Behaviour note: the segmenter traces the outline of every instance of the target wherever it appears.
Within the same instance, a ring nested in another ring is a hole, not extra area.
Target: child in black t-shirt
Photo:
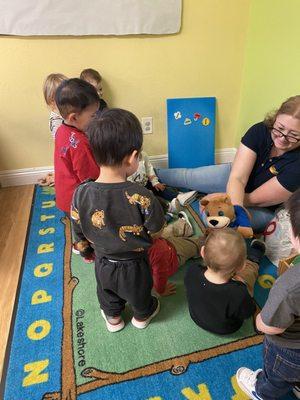
[[[131,306],[133,311],[132,325],[140,329],[146,328],[151,320],[159,311],[159,300],[151,294],[153,283],[146,250],[152,245],[152,237],[159,236],[164,226],[164,216],[162,208],[152,192],[138,184],[127,181],[127,177],[133,174],[137,170],[143,139],[142,130],[138,119],[129,111],[118,109],[106,109],[91,122],[87,131],[91,148],[95,158],[100,167],[100,174],[96,181],[87,181],[83,183],[75,190],[71,210],[72,226],[77,247],[83,256],[87,255],[89,251],[95,251],[95,271],[97,283],[97,293],[102,315],[110,332],[116,332],[124,328],[124,322],[121,315],[127,301]]]
[[[213,230],[208,236],[204,245],[201,249],[201,254],[207,266],[206,268],[194,264],[189,267],[186,273],[185,282],[190,315],[194,322],[202,328],[213,333],[220,334],[229,334],[238,330],[241,326],[244,320],[254,314],[256,306],[252,297],[253,289],[258,273],[258,263],[262,257],[265,251],[265,247],[264,243],[257,240],[252,241],[248,255],[248,259],[246,261],[246,245],[244,240],[240,234],[231,228],[226,228],[218,230]]]

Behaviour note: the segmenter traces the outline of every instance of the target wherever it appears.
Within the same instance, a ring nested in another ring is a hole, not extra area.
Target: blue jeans
[[[206,166],[195,168],[180,168],[160,169],[156,169],[156,173],[160,181],[161,182],[173,187],[189,189],[208,194],[218,192],[226,192],[226,188],[231,170],[231,163],[221,164]],[[259,207],[249,207],[248,210],[251,216],[251,226],[255,232],[263,232],[267,224],[274,216],[274,212],[273,212],[267,208]]]
[[[222,164],[193,168],[180,168],[160,169],[156,169],[156,173],[159,179],[159,181],[170,186],[181,188],[184,188],[197,191],[203,193],[226,192],[226,187],[231,169],[231,164]]]
[[[265,336],[264,343],[264,367],[262,372],[258,375],[255,389],[258,395],[264,400],[271,400],[278,399],[292,390],[295,385],[299,386],[300,378],[300,349],[292,349],[281,347],[279,347],[271,342]]]

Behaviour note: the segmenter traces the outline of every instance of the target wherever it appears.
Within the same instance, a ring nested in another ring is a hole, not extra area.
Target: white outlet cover
[[[149,134],[153,133],[153,118],[151,117],[143,117],[142,120],[142,128],[143,134]]]

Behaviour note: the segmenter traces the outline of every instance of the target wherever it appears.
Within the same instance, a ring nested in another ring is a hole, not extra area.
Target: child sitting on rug
[[[54,167],[55,173],[55,180],[56,202],[57,207],[69,215],[73,193],[77,186],[82,182],[89,178],[96,179],[99,175],[99,167],[96,162],[91,150],[88,139],[85,132],[91,120],[95,114],[99,106],[99,98],[95,88],[89,83],[77,78],[66,80],[59,86],[56,92],[55,100],[60,113],[64,119],[63,124],[58,128],[55,139]]]
[[[99,96],[99,111],[100,111],[108,107],[106,102],[103,98],[102,76],[101,76],[99,72],[93,69],[89,68],[83,70],[80,75],[80,79],[81,79],[88,82],[94,86]]]
[[[212,230],[201,249],[201,254],[207,266],[206,268],[193,264],[186,270],[185,283],[190,314],[195,323],[205,330],[221,335],[230,334],[238,330],[242,325],[243,321],[255,313],[256,306],[252,297],[254,285],[258,275],[258,265],[265,252],[265,244],[257,240],[253,240],[250,247],[247,261],[246,257],[246,244],[241,234],[230,228]]]
[[[170,224],[164,229],[160,238],[155,238],[152,245],[148,251],[148,255],[153,277],[153,286],[156,292],[162,296],[168,296],[176,293],[176,285],[173,283],[168,281],[168,278],[176,273],[179,267],[184,265],[188,259],[199,256],[201,247],[204,244],[205,238],[193,236],[193,229],[185,212],[179,212],[179,219],[172,224]]]
[[[287,393],[293,391],[296,397],[300,400],[300,264],[298,263],[290,268],[277,279],[270,291],[268,299],[261,312],[257,315],[256,322],[257,329],[265,334],[264,345],[264,360],[263,369],[253,370],[243,367],[238,370],[236,374],[238,384],[243,391],[252,399],[270,400],[282,398]],[[285,205],[289,213],[292,227],[290,235],[293,246],[300,253],[300,188],[290,198]]]
[[[138,184],[127,181],[127,177],[133,174],[138,167],[139,155],[142,147],[143,137],[141,126],[137,118],[129,111],[118,109],[105,109],[91,123],[88,129],[90,144],[96,159],[101,169],[101,175],[94,181],[89,181],[82,184],[77,188],[74,194],[71,214],[73,231],[76,242],[80,242],[83,253],[89,246],[90,241],[93,245],[95,256],[95,269],[97,284],[97,292],[102,315],[110,332],[116,332],[124,328],[124,322],[121,315],[127,301],[133,309],[132,325],[140,329],[146,328],[159,311],[160,305],[158,299],[151,295],[153,282],[147,256],[147,250],[151,245],[153,236],[159,235],[164,226],[163,210],[152,192]]]
[[[189,202],[193,201],[197,193],[198,192],[194,191],[183,193],[179,192],[178,189],[167,186],[163,183],[159,182],[159,180],[155,172],[155,170],[149,158],[148,154],[144,151],[141,151],[139,159],[139,165],[137,170],[135,173],[128,177],[129,181],[138,183],[153,191],[155,195],[159,196],[159,200],[166,212],[166,220],[172,219],[174,213],[178,213],[181,205],[185,205],[185,202]]]
[[[58,128],[62,123],[63,119],[59,112],[59,111],[55,102],[55,94],[58,87],[63,81],[69,79],[62,74],[58,73],[53,73],[48,75],[44,83],[43,88],[43,93],[45,101],[50,111],[49,122],[49,128],[53,139],[55,139],[56,132]],[[42,186],[54,186],[54,173],[48,173],[45,177],[39,179],[38,183]]]
[[[139,163],[137,171],[135,173],[128,177],[129,181],[138,183],[146,187],[151,190],[154,188],[157,192],[164,191],[166,186],[162,183],[160,183],[156,174],[153,167],[152,163],[150,162],[148,154],[144,151],[141,151],[139,158]]]

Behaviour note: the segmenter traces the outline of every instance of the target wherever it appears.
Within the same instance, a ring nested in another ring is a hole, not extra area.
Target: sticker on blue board
[[[204,98],[189,98],[167,99],[168,144],[168,156],[170,168],[191,168],[214,164],[215,142],[215,113],[216,99],[212,97]]]

